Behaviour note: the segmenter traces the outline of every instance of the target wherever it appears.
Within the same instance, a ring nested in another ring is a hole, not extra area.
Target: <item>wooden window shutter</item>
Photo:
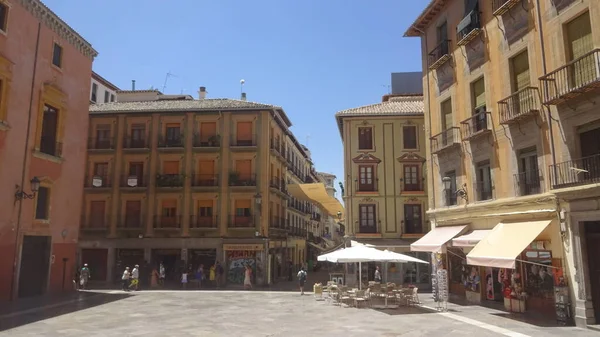
[[[474,101],[474,108],[477,108],[486,105],[485,89],[485,85],[484,78],[481,78],[473,83],[473,88],[472,86]]]
[[[199,200],[198,203],[198,207],[201,208],[212,208],[213,206],[213,200]]]
[[[526,51],[514,57],[512,60],[514,88],[515,91],[519,91],[529,86],[530,84],[530,73],[528,56],[528,52]]]
[[[201,122],[200,127],[200,136],[202,141],[207,141],[212,137],[216,135],[216,123],[214,122]]]
[[[236,160],[235,165],[236,170],[239,174],[240,178],[250,178],[251,174],[251,165],[252,161],[250,160]]]
[[[46,187],[39,187],[36,198],[36,206],[35,219],[48,219],[49,214],[48,209],[50,194],[50,189]]]
[[[570,46],[571,60],[576,59],[584,55],[593,50],[593,42],[591,25],[589,12],[587,12],[567,24],[567,34]]]
[[[140,213],[141,209],[141,202],[139,201],[127,201],[125,206],[126,210],[126,214],[131,215],[136,215]]]
[[[252,140],[252,122],[238,122],[237,125],[237,139],[240,140]]]
[[[249,200],[236,200],[235,203],[235,208],[238,209],[247,209],[251,208],[251,201]]]
[[[210,175],[214,175],[215,169],[215,164],[213,160],[202,160],[200,161],[199,162],[199,171],[200,175],[204,175],[206,176]]]
[[[180,174],[179,169],[179,161],[165,161],[163,164],[163,173],[166,174]]]
[[[166,128],[180,128],[180,124],[178,123],[167,123],[166,126]]]
[[[177,200],[175,199],[164,199],[163,201],[162,199],[161,205],[163,209],[166,208],[177,208]]]

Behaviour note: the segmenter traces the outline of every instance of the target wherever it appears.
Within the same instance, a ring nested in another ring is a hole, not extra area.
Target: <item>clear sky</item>
[[[292,130],[300,142],[306,144],[311,151],[317,170],[334,173],[343,182],[343,163],[342,142],[333,115],[340,110],[381,102],[381,96],[388,93],[391,72],[421,71],[419,38],[403,38],[403,33],[425,7],[429,0],[205,0],[43,0],[49,7],[93,45],[99,53],[92,66],[96,72],[123,89],[130,89],[132,79],[136,79],[136,89],[163,88],[167,73],[174,74],[168,79],[164,93],[186,93],[196,97],[199,86],[207,86],[208,98],[240,98],[240,79],[244,79],[248,100],[282,106],[293,123]]]

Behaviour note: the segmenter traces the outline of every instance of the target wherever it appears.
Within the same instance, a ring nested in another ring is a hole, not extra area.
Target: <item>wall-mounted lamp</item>
[[[559,212],[560,231],[562,236],[564,237],[566,235],[567,229],[567,220],[566,211],[563,209],[562,208]]]
[[[254,195],[255,202],[257,205],[261,205],[262,201],[262,197],[260,193],[256,193],[258,194]]]
[[[341,220],[342,218],[342,212],[340,211],[338,211],[337,214],[338,219]]]
[[[466,189],[467,185],[465,184],[459,189],[455,191],[451,191],[452,185],[452,180],[451,178],[446,176],[442,178],[442,181],[444,185],[444,189],[460,197],[465,200],[468,204],[468,194]]]
[[[40,184],[40,180],[36,177],[35,176],[31,179],[30,183],[31,187],[31,194],[29,194],[25,192],[17,184],[17,190],[15,193],[15,198],[16,200],[29,199],[33,199],[38,191],[39,189]]]

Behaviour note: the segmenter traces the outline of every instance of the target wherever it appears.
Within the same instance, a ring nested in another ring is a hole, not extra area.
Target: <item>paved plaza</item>
[[[301,296],[297,293],[286,292],[240,291],[151,291],[128,294],[118,291],[106,291],[88,295],[82,299],[63,304],[47,306],[42,310],[32,310],[20,313],[0,314],[0,336],[206,336],[311,336],[445,336],[510,336],[515,337],[538,336],[600,336],[600,333],[571,327],[539,327],[498,315],[488,314],[473,307],[465,311],[453,310],[447,313],[436,313],[416,307],[381,311],[370,309],[359,309],[335,306],[329,303],[315,300],[312,295]]]

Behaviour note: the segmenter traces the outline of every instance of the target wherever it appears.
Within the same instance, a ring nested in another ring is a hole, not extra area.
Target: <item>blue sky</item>
[[[282,106],[293,123],[292,129],[299,141],[308,145],[318,170],[333,173],[343,179],[343,162],[342,143],[333,115],[340,110],[381,102],[381,96],[387,93],[391,72],[421,70],[419,38],[402,38],[404,32],[429,1],[387,0],[360,1],[356,0],[168,0],[43,0],[47,5],[92,44],[99,54],[94,63],[94,70],[123,89],[129,89],[134,78],[138,89],[158,88],[162,91],[168,71],[175,75],[167,81],[165,93],[187,93],[197,97],[198,86],[206,86],[209,98],[240,98],[240,79],[244,79],[248,100]]]

